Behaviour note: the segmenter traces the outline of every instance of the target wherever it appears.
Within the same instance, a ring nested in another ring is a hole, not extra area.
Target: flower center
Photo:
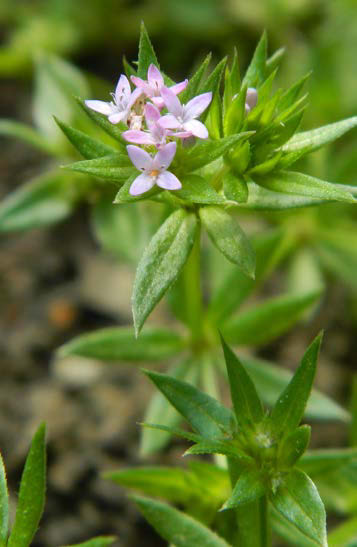
[[[155,171],[155,169],[151,171],[150,174],[151,177],[157,177],[159,175],[160,171],[156,169]]]

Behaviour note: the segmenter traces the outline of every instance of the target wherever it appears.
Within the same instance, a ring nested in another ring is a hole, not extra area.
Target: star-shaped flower
[[[159,70],[154,64],[150,64],[149,69],[148,67],[147,81],[144,80],[136,76],[131,76],[131,80],[137,87],[137,88],[142,90],[149,99],[160,109],[164,107],[164,102],[161,96],[161,91],[164,86],[164,80],[162,75]],[[172,92],[176,95],[185,89],[188,83],[187,78],[184,81],[174,85],[170,88]]]
[[[132,107],[137,100],[142,94],[142,90],[138,89],[132,92],[130,86],[128,79],[125,75],[121,75],[118,82],[114,93],[112,93],[113,101],[108,102],[97,100],[86,100],[85,102],[86,106],[97,112],[106,115],[111,123],[116,124],[120,122],[127,123],[128,118]]]
[[[158,121],[160,118],[160,112],[157,107],[149,103],[145,105],[145,120],[149,131],[135,130],[129,130],[122,133],[122,136],[129,142],[142,145],[154,145],[158,148],[166,144],[166,138],[168,131],[159,125]]]
[[[203,93],[190,100],[186,105],[182,105],[170,88],[162,87],[161,94],[169,114],[164,115],[158,122],[164,129],[174,129],[187,132],[191,135],[204,139],[208,138],[208,131],[204,124],[197,119],[209,105],[212,99],[212,92]]]
[[[151,189],[155,184],[160,187],[167,190],[177,190],[182,187],[181,183],[174,174],[167,170],[175,155],[176,151],[176,143],[172,142],[163,146],[154,157],[144,150],[136,146],[130,145],[127,146],[128,155],[136,168],[143,172],[132,182],[129,192],[131,195],[136,196],[144,193]]]

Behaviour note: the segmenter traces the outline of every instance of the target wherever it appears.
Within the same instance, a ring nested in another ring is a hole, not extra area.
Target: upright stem
[[[200,244],[200,225],[199,225],[196,232],[195,241],[192,250],[184,268],[183,274],[183,278],[187,318],[193,341],[198,340],[201,336],[203,324],[203,319],[202,315],[203,309],[201,283],[200,254],[201,253]]]

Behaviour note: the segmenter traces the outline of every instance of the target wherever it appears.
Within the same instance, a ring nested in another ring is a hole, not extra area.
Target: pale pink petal
[[[176,95],[183,91],[187,86],[188,85],[188,81],[186,78],[185,80],[179,83],[174,85],[169,88],[172,92],[176,94]]]
[[[183,139],[185,139],[192,136],[193,135],[191,131],[182,131],[176,132],[172,131],[168,131],[168,135]]]
[[[110,103],[98,100],[86,100],[85,103],[87,107],[95,111],[105,115],[107,116],[111,114],[113,109]]]
[[[131,80],[137,88],[142,90],[147,96],[151,96],[153,92],[152,91],[149,85],[145,81],[140,78],[135,76],[131,76]]]
[[[178,179],[174,174],[168,171],[159,174],[158,178],[157,176],[156,184],[160,187],[167,190],[178,190],[183,187],[181,183]]]
[[[189,120],[197,117],[207,108],[210,103],[212,99],[212,92],[208,92],[197,96],[192,99],[185,105],[184,110],[184,119],[188,121]]]
[[[183,108],[179,100],[173,91],[166,87],[162,87],[161,91],[161,95],[164,101],[165,105],[170,113],[177,117],[178,116],[182,116],[183,110]]]
[[[254,88],[248,88],[247,90],[246,97],[245,101],[247,106],[249,107],[249,111],[250,110],[256,106],[258,98],[257,90]]]
[[[155,178],[150,176],[146,174],[141,174],[134,180],[130,187],[129,192],[132,196],[135,196],[140,195],[146,192],[152,188],[154,186],[155,182]]]
[[[130,109],[133,104],[138,100],[143,93],[143,90],[140,88],[136,88],[131,94],[129,99],[128,102],[127,108],[129,108]]]
[[[167,114],[162,117],[158,120],[158,125],[166,129],[173,129],[181,127],[181,126],[180,122],[176,119],[176,117],[171,114]]]
[[[148,71],[148,81],[150,86],[155,85],[155,83],[157,83],[159,88],[163,87],[164,81],[160,71],[159,70],[154,64],[150,64]]]
[[[208,131],[204,124],[203,123],[199,121],[194,119],[187,122],[183,124],[184,129],[189,132],[193,135],[202,139],[204,139],[208,138]]]
[[[161,148],[154,158],[153,163],[153,168],[161,171],[167,169],[171,163],[175,155],[176,151],[176,142],[170,142]]]
[[[161,110],[165,105],[164,101],[163,101],[162,97],[152,96],[154,97],[150,97],[150,100],[155,104],[157,108]]]
[[[135,130],[129,130],[122,133],[122,136],[126,141],[131,142],[137,144],[148,145],[152,145],[156,143],[156,142],[149,133],[143,131]]]
[[[128,99],[131,93],[131,90],[129,82],[126,76],[125,75],[121,75],[118,81],[115,91],[115,99],[117,104],[118,104],[124,99],[122,98]]]
[[[121,122],[122,120],[124,123],[126,122],[127,114],[125,111],[123,112],[116,112],[112,114],[108,117],[108,120],[113,124],[117,124]]]
[[[147,123],[153,123],[157,122],[160,118],[160,112],[156,106],[152,104],[148,103],[147,103],[145,107],[145,118]]]
[[[130,145],[126,147],[130,159],[136,168],[140,170],[144,171],[152,169],[153,159],[150,154],[144,150],[136,146]]]

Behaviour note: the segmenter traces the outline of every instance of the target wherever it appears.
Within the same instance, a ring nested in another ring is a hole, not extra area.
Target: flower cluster
[[[130,188],[130,194],[136,196],[145,193],[155,185],[167,190],[177,190],[182,187],[181,183],[174,174],[167,170],[175,155],[177,146],[175,139],[183,140],[194,137],[205,139],[209,136],[206,126],[197,119],[208,107],[212,99],[212,93],[208,92],[199,95],[190,100],[187,104],[182,104],[177,96],[181,92],[187,87],[188,79],[170,87],[165,86],[163,77],[156,65],[150,64],[146,81],[136,76],[131,76],[131,81],[137,87],[132,91],[128,78],[124,75],[120,76],[115,91],[112,95],[113,101],[107,102],[96,100],[86,100],[86,106],[108,117],[109,121],[114,124],[123,123],[128,126],[128,130],[124,131],[122,135],[126,141],[140,146],[127,145],[128,154],[135,167],[142,172],[133,182]],[[140,147],[155,147],[156,151],[152,154]]]

